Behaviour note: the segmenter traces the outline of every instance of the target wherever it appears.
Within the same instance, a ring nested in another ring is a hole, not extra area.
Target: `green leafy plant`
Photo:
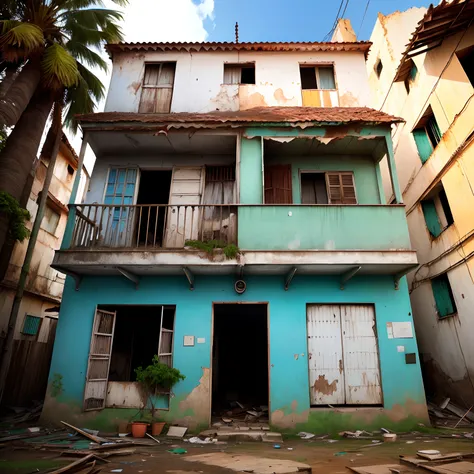
[[[227,259],[235,259],[240,252],[240,249],[234,244],[227,244],[223,241],[217,240],[204,241],[196,240],[187,240],[185,243],[186,246],[194,248],[206,252],[208,255],[213,256],[216,249],[222,249],[224,254]]]
[[[177,383],[185,379],[185,377],[178,369],[170,367],[160,362],[158,355],[153,355],[152,364],[144,368],[140,367],[135,369],[136,379],[146,392],[149,403],[150,401],[152,417],[154,417],[156,410],[154,396],[159,393],[167,392]]]
[[[58,373],[54,373],[53,378],[51,384],[51,395],[54,397],[60,396],[63,390],[63,377],[62,375]]]
[[[30,230],[26,227],[25,222],[31,219],[29,211],[22,208],[17,200],[13,196],[6,192],[0,190],[0,213],[7,215],[10,221],[9,234],[16,240],[21,242],[30,235]]]

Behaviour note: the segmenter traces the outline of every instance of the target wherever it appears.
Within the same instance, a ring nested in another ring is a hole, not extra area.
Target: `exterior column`
[[[384,205],[386,204],[386,200],[384,191],[383,182],[380,165],[380,161],[375,164],[375,167],[376,175],[378,190],[379,194],[380,204]]]
[[[392,186],[393,194],[394,194],[396,203],[402,203],[403,199],[401,194],[395,162],[393,147],[391,136],[389,131],[385,135],[386,144],[387,152],[387,157],[390,176]]]
[[[262,138],[258,137],[250,139],[242,137],[240,151],[240,168],[239,172],[240,182],[240,204],[263,204],[263,151]]]
[[[85,154],[87,146],[87,138],[86,133],[84,133],[80,151],[78,159],[78,166],[72,189],[69,201],[69,211],[68,218],[60,249],[60,250],[64,250],[68,249],[71,243],[72,238],[75,224],[76,211],[75,204],[80,183],[82,172]]]

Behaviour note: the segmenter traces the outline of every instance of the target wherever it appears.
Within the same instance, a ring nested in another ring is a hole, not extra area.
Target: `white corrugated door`
[[[341,305],[342,332],[344,361],[346,404],[356,404],[369,405],[382,403],[382,394],[380,380],[380,373],[374,309],[372,305]]]
[[[203,167],[175,167],[172,174],[172,178],[169,204],[177,206],[170,207],[167,216],[167,221],[166,242],[165,247],[170,248],[183,248],[186,240],[197,240],[198,238],[200,219],[200,209],[192,206],[201,204],[201,198],[203,186]]]
[[[345,404],[344,386],[343,357],[341,334],[341,326],[340,305],[307,305],[307,314],[308,354],[309,365],[310,395],[311,405],[332,404]]]

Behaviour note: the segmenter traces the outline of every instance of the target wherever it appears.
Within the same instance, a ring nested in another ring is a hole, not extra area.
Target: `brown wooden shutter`
[[[97,309],[95,315],[91,340],[90,350],[84,397],[84,411],[104,409],[105,405],[107,390],[108,378],[112,348],[114,331],[115,326],[116,312],[110,312]]]
[[[326,181],[329,200],[329,204],[357,204],[354,179],[352,172],[328,172],[326,175]]]
[[[175,63],[160,63],[156,64],[146,64],[139,107],[139,113],[169,113],[170,111],[175,73]]]
[[[276,165],[272,166],[265,166],[264,172],[265,190],[265,204],[292,204],[292,180],[291,165]]]

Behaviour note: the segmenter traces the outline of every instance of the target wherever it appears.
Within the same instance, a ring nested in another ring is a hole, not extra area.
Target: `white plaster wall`
[[[102,157],[96,161],[95,167],[84,202],[89,204],[96,203],[103,203],[106,182],[109,168],[112,167],[138,167],[144,170],[171,170],[175,166],[188,166],[215,165],[225,165],[235,163],[235,155],[160,155],[158,156],[141,156],[137,157],[121,156],[113,157],[115,156]]]
[[[205,112],[217,110],[235,110],[258,106],[298,106],[302,105],[299,63],[317,64],[322,63],[334,63],[337,86],[338,86],[341,106],[368,106],[370,101],[364,55],[362,52],[319,52],[313,53],[293,52],[142,52],[115,54],[110,87],[104,111],[138,112],[145,62],[176,61],[176,73],[171,108],[171,112]],[[239,86],[222,85],[224,63],[237,63],[256,62],[256,85],[241,87],[239,101]]]

